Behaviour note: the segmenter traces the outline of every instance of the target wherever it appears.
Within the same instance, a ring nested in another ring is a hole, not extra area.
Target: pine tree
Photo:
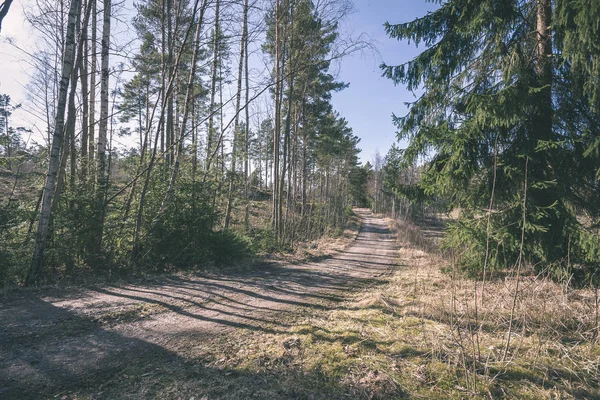
[[[341,154],[333,152],[333,147],[327,147],[328,140],[335,146],[340,145],[344,138],[342,127],[334,127],[337,118],[330,103],[332,92],[346,88],[346,84],[336,81],[329,72],[331,49],[337,38],[337,21],[323,19],[313,1],[307,0],[276,1],[276,6],[267,16],[267,39],[262,49],[273,59],[274,98],[275,108],[273,151],[273,213],[274,231],[279,239],[292,229],[289,222],[291,199],[298,192],[301,198],[301,213],[304,218],[308,200],[310,166],[317,167],[316,153],[321,155],[319,177],[323,177],[320,192],[322,201],[327,196],[333,164],[340,161]],[[329,136],[337,133],[336,137]]]

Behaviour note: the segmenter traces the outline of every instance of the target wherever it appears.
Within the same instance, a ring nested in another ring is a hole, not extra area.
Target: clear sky
[[[355,32],[364,32],[372,38],[380,54],[363,53],[351,56],[342,62],[339,80],[351,83],[349,88],[333,95],[333,107],[348,120],[356,135],[362,139],[359,146],[362,150],[360,157],[363,162],[371,161],[377,150],[384,156],[396,139],[396,128],[392,122],[392,113],[403,116],[406,110],[405,102],[414,100],[414,95],[401,86],[395,86],[391,80],[381,77],[380,64],[384,62],[389,65],[401,64],[414,58],[422,48],[417,49],[414,45],[392,39],[386,35],[383,25],[386,21],[393,24],[407,22],[419,17],[436,8],[434,5],[424,0],[354,0],[356,11],[349,19],[347,28]],[[406,145],[401,143],[402,148]]]
[[[30,69],[24,53],[18,50],[16,46],[25,49],[31,49],[33,44],[32,36],[32,32],[25,20],[22,10],[22,3],[18,0],[14,0],[8,14],[3,21],[0,36],[0,94],[7,94],[11,96],[11,102],[13,105],[25,101],[26,97],[25,85],[28,83],[29,77],[26,71]],[[23,109],[14,113],[13,117],[28,128],[39,119],[27,114]],[[46,127],[38,127],[38,129],[44,130]]]
[[[391,65],[401,64],[411,59],[422,49],[418,49],[412,44],[391,39],[386,35],[383,26],[384,22],[397,23],[410,21],[434,9],[436,6],[424,0],[354,0],[355,11],[341,27],[342,31],[351,32],[354,37],[362,33],[371,39],[378,52],[366,51],[352,55],[342,61],[339,67],[339,80],[350,83],[350,87],[333,95],[333,107],[348,120],[356,135],[362,139],[359,145],[362,150],[360,157],[363,162],[372,160],[377,149],[383,157],[396,139],[396,129],[391,120],[391,114],[402,115],[406,112],[405,102],[414,100],[414,95],[401,86],[395,86],[390,80],[381,77],[380,65],[383,61]],[[32,42],[31,31],[24,22],[22,11],[22,5],[18,0],[13,3],[8,16],[3,22],[3,30],[0,36],[0,93],[10,94],[14,103],[25,101],[26,93],[24,88],[29,78],[24,72],[29,68],[24,56],[5,40],[13,40],[16,45],[25,48],[31,48]],[[30,126],[39,122],[37,118],[27,114],[27,109],[22,109],[14,116]],[[45,128],[33,126],[34,131],[42,132]]]

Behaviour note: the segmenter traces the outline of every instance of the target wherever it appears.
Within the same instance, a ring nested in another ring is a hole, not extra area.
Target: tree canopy
[[[437,10],[410,22],[384,25],[389,37],[425,45],[426,49],[411,61],[398,66],[382,65],[384,76],[415,91],[423,91],[404,117],[394,117],[400,139],[409,139],[404,159],[414,163],[420,155],[429,159],[420,186],[427,194],[445,196],[461,211],[461,218],[449,228],[448,244],[458,249],[462,263],[473,271],[478,271],[485,266],[512,267],[523,259],[541,271],[550,271],[559,276],[574,266],[589,277],[596,272],[600,243],[597,231],[600,200],[597,115],[598,111],[599,48],[597,23],[591,22],[598,17],[598,5],[593,1],[452,0],[441,3]]]

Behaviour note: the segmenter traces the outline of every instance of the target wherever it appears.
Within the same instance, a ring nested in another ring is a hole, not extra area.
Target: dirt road
[[[0,399],[57,398],[98,398],[115,397],[110,385],[123,385],[119,398],[151,398],[158,384],[153,377],[159,370],[172,368],[185,369],[190,380],[196,374],[208,374],[198,361],[196,349],[225,342],[237,332],[244,331],[275,333],[289,331],[295,316],[314,309],[334,309],[337,302],[346,299],[346,294],[359,287],[373,284],[392,271],[397,253],[394,240],[385,221],[361,210],[363,222],[361,231],[355,242],[342,252],[325,260],[297,265],[280,265],[268,266],[252,272],[204,276],[169,276],[144,284],[113,286],[65,292],[27,292],[0,297]],[[178,393],[166,394],[161,397],[181,398]],[[220,373],[216,367],[211,373]]]

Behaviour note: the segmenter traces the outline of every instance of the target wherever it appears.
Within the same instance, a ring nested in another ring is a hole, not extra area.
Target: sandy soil
[[[215,343],[214,338],[235,337],[235,331],[245,330],[271,333],[290,330],[290,317],[312,309],[335,309],[336,303],[346,299],[348,293],[381,280],[392,272],[397,256],[396,242],[384,220],[373,216],[368,211],[359,211],[364,223],[357,239],[345,250],[325,260],[301,264],[270,265],[251,272],[189,276],[166,276],[142,284],[107,286],[89,289],[21,292],[0,298],[0,399],[79,398],[68,394],[85,393],[90,397],[104,398],[101,394],[107,383],[133,363],[148,363],[149,374],[175,360],[185,360],[195,348]],[[121,393],[123,398],[129,398],[128,393]]]

